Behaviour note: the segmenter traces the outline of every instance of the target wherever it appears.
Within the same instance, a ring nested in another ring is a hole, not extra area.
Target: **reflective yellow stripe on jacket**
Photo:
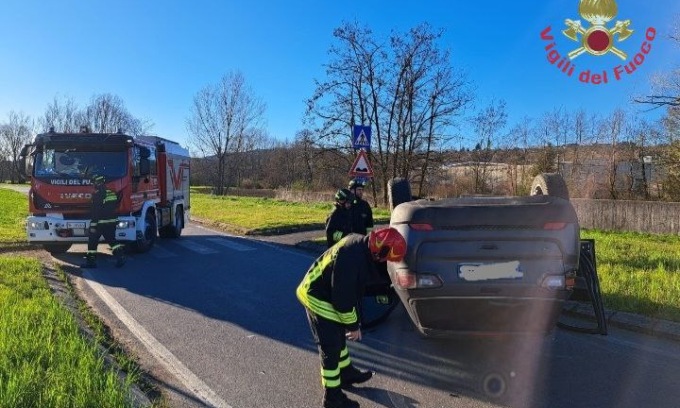
[[[318,299],[308,294],[309,288],[313,282],[320,278],[325,268],[336,259],[338,250],[343,244],[337,244],[331,248],[321,260],[316,261],[307,273],[301,283],[296,290],[296,294],[300,302],[307,308],[316,314],[327,319],[343,324],[351,324],[357,322],[357,317],[356,308],[352,308],[351,312],[342,313],[336,310],[330,302]]]

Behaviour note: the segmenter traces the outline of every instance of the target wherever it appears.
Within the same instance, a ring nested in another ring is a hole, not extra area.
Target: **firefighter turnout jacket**
[[[333,210],[326,220],[326,231],[327,245],[329,248],[339,241],[342,238],[352,232],[352,209],[345,208],[343,204],[336,203]]]
[[[92,200],[91,219],[91,226],[96,226],[99,224],[112,223],[117,221],[116,211],[118,203],[118,197],[115,192],[106,188],[105,186],[98,186],[93,194]]]
[[[296,291],[297,298],[309,311],[322,318],[339,323],[349,331],[354,331],[359,328],[358,303],[363,295],[365,283],[375,272],[375,265],[368,247],[368,238],[358,234],[350,234],[324,252],[311,266]]]

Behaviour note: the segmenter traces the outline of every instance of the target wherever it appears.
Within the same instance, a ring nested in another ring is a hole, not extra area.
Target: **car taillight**
[[[397,286],[403,289],[413,289],[436,288],[442,286],[442,281],[437,275],[425,274],[416,274],[405,272],[398,272],[396,276]]]
[[[403,289],[411,289],[416,288],[416,278],[415,274],[407,273],[398,273],[397,276],[397,282],[396,282],[399,287]]]
[[[417,223],[412,223],[408,225],[411,229],[419,231],[433,231],[434,229],[431,224],[423,223],[415,224]]]
[[[548,222],[543,225],[543,229],[546,230],[560,230],[565,228],[567,224],[566,222]]]

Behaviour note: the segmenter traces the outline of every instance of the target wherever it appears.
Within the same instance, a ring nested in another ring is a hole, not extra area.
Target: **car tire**
[[[402,203],[412,201],[412,195],[410,185],[408,180],[404,178],[394,178],[389,180],[387,185],[388,193],[389,207],[390,211],[393,211],[395,207]]]
[[[547,195],[564,199],[569,201],[569,195],[567,186],[562,176],[558,173],[543,173],[536,176],[532,182],[530,192],[530,196],[539,195]]]

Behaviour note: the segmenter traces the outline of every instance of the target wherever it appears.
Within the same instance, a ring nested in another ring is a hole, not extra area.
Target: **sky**
[[[301,128],[306,99],[313,94],[315,80],[324,80],[334,29],[344,22],[357,22],[371,28],[377,38],[387,39],[392,31],[404,32],[424,22],[444,31],[438,47],[452,51],[451,65],[465,72],[475,91],[477,108],[501,98],[508,103],[508,128],[527,117],[537,118],[552,109],[579,110],[606,114],[617,108],[643,110],[628,103],[632,95],[647,95],[651,76],[680,66],[680,48],[667,38],[673,24],[680,19],[680,0],[618,0],[618,15],[606,25],[611,28],[616,20],[631,20],[632,36],[614,45],[630,55],[625,62],[611,52],[600,57],[584,53],[573,60],[574,72],[569,76],[547,60],[551,49],[563,56],[580,46],[562,34],[565,19],[582,20],[583,27],[591,27],[578,13],[578,0],[532,1],[439,1],[372,0],[318,1],[304,0],[272,1],[195,0],[191,1],[119,0],[114,2],[97,0],[1,0],[0,5],[0,123],[7,120],[10,110],[39,118],[55,97],[70,97],[83,108],[94,94],[111,93],[121,97],[132,115],[155,123],[151,133],[188,144],[186,125],[194,96],[204,87],[214,84],[229,72],[241,72],[252,92],[266,104],[265,122],[270,137],[290,141]],[[650,27],[657,31],[648,54],[633,74],[614,79],[614,68],[632,61],[643,45]],[[582,83],[577,77],[585,71],[608,73],[608,84]],[[658,118],[660,109],[643,114]]]

